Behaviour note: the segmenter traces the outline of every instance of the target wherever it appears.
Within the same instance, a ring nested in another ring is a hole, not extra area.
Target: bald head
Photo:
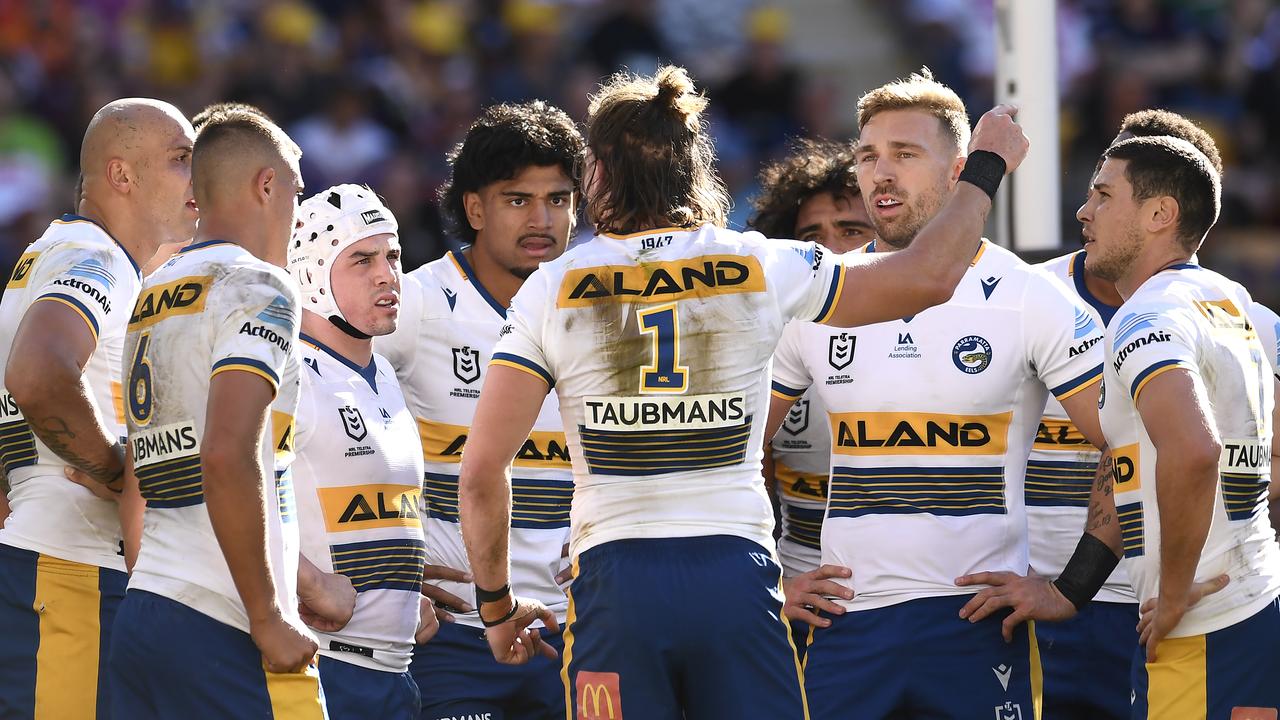
[[[184,140],[188,150],[195,135],[191,125],[180,111],[170,103],[148,98],[125,98],[111,102],[99,110],[91,120],[86,130],[81,149],[80,162],[82,172],[91,183],[114,157],[132,163],[149,160],[148,155],[163,153],[172,142]]]
[[[256,108],[235,105],[217,109],[203,117],[193,156],[193,180],[196,202],[200,207],[212,206],[250,190],[262,170],[270,168],[277,173],[286,173],[301,154],[295,143],[273,122]]]

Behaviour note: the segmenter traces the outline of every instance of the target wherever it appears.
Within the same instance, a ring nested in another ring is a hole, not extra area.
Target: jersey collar
[[[357,373],[367,382],[373,391],[377,393],[376,379],[377,369],[376,358],[372,358],[367,366],[361,366],[351,361],[323,343],[305,333],[300,333],[300,340],[329,355]]]
[[[450,250],[447,254],[453,262],[456,268],[463,278],[471,283],[481,297],[504,319],[506,318],[506,309],[501,305],[495,299],[479,281],[474,271],[469,264],[463,253]]]
[[[129,252],[110,232],[104,225],[93,219],[83,216],[71,213],[67,213],[62,215],[59,219],[62,223],[85,222],[90,223],[97,227],[111,239],[122,251],[139,277],[142,278],[142,272],[140,267],[136,261]]]
[[[1086,252],[1082,249],[1074,255],[1071,261],[1071,273],[1075,288],[1082,299],[1098,312],[1102,319],[1104,327],[1109,324],[1119,308],[1108,304],[1098,298],[1088,289],[1085,277],[1085,266]]]

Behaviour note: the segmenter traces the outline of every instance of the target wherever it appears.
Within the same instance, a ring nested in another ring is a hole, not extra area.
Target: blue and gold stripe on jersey
[[[94,313],[79,299],[66,293],[58,292],[48,292],[37,298],[32,302],[47,301],[58,302],[70,308],[82,318],[91,331],[95,341],[100,333],[100,328]]]
[[[508,353],[495,353],[488,364],[510,367],[523,371],[537,377],[547,383],[549,387],[554,387],[554,379],[549,372],[536,363],[520,356]]]
[[[1121,529],[1124,557],[1129,558],[1145,555],[1144,540],[1144,523],[1142,503],[1138,501],[1116,506],[1117,514]]]
[[[806,389],[800,389],[792,388],[773,379],[771,387],[771,394],[776,397],[786,400],[798,400],[804,393]]]
[[[331,550],[334,571],[347,577],[358,593],[378,589],[387,589],[420,592],[425,561],[425,542],[420,539],[396,538],[353,543],[332,545]]]
[[[1177,359],[1165,359],[1155,363],[1138,373],[1132,382],[1130,392],[1134,402],[1136,403],[1141,392],[1148,382],[1165,372],[1179,368],[1188,369],[1186,363]]]
[[[222,372],[234,370],[246,371],[264,378],[270,382],[274,391],[279,385],[279,376],[272,367],[266,363],[256,359],[241,357],[229,357],[216,361],[211,368],[211,377],[215,376]]]
[[[296,516],[296,503],[293,486],[291,469],[275,470],[274,475],[275,479],[274,483],[278,510],[282,522],[287,523],[293,522]]]
[[[138,479],[141,493],[149,508],[177,508],[197,505],[204,503],[200,454],[194,454],[172,458],[135,468],[135,473]]]
[[[1101,379],[1103,371],[1103,365],[1099,364],[1076,377],[1051,389],[1051,393],[1060,401],[1068,398],[1089,387]]]
[[[0,390],[0,467],[7,473],[20,468],[37,464],[38,458],[34,435],[13,398],[7,391]]]
[[[838,266],[834,269],[832,279],[819,313],[815,317],[813,321],[817,323],[823,323],[829,320],[839,302],[840,297],[843,291],[846,275],[846,269],[842,266]]]
[[[1025,493],[1026,505],[1041,507],[1087,507],[1090,491],[1096,468],[1096,463],[1088,462],[1053,461],[1030,459],[1027,464],[1025,480]]]
[[[512,477],[512,493],[511,524],[515,528],[538,529],[551,529],[568,527],[573,491],[572,479],[539,479]],[[430,518],[455,523],[459,522],[458,505],[458,476],[427,471],[423,488],[423,495]]]
[[[784,538],[802,546],[814,549],[821,549],[821,533],[825,510],[821,508],[812,508],[800,507],[793,504],[786,504],[785,509]]]
[[[1269,475],[1257,473],[1221,472],[1221,478],[1223,498],[1228,520],[1250,520],[1254,515],[1263,510],[1266,500],[1269,483]]]
[[[875,514],[928,514],[938,516],[963,516],[983,514],[1004,514],[1006,510],[1004,474],[1002,466],[916,467],[833,467],[829,490],[828,513],[830,517],[858,517]]]
[[[673,429],[640,431],[604,430],[578,425],[583,456],[591,473],[600,475],[637,476],[701,470],[737,465],[744,461],[751,431],[752,415],[747,415],[743,423],[705,429]]]

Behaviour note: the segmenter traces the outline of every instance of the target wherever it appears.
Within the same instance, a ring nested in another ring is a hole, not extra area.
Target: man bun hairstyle
[[[692,228],[705,224],[725,226],[731,201],[727,189],[715,169],[715,151],[703,116],[709,102],[682,67],[662,66],[652,77],[620,73],[612,76],[590,100],[587,127],[587,144],[599,164],[596,192],[588,200],[588,215],[594,219],[598,232],[623,234],[665,226]]]

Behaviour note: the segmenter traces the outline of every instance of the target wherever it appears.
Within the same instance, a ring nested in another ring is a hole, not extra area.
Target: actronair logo
[[[1168,342],[1172,339],[1169,333],[1164,331],[1152,331],[1146,335],[1135,338],[1118,351],[1113,362],[1113,367],[1118,373],[1126,358],[1134,351],[1149,344],[1163,342]]]
[[[1099,335],[1093,338],[1087,339],[1069,349],[1068,356],[1071,357],[1075,357],[1086,352],[1103,339],[1103,336]]]

